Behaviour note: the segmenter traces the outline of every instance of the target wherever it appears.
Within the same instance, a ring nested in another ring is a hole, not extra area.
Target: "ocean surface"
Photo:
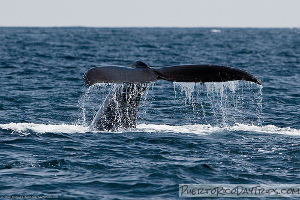
[[[71,199],[179,199],[179,184],[300,184],[300,29],[166,28],[10,28],[1,27],[0,32],[0,66],[1,70],[0,117],[0,198],[23,197]],[[143,96],[138,115],[137,128],[129,130],[119,130],[115,132],[103,132],[92,130],[89,126],[113,84],[98,84],[89,88],[82,80],[84,72],[95,66],[116,65],[127,66],[138,59],[153,67],[158,67],[185,64],[208,64],[223,65],[245,70],[259,78],[263,85],[240,81],[221,83],[173,83],[161,80],[150,84]]]

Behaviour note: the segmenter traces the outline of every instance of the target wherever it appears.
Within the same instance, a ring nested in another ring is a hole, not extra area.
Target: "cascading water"
[[[191,123],[206,123],[221,126],[234,125],[232,124],[238,123],[256,125],[261,125],[262,123],[261,119],[262,109],[262,86],[246,82],[238,81],[231,82],[211,83],[174,83],[174,89],[179,88],[180,92],[185,96],[184,104],[193,108],[193,115],[189,117]]]
[[[241,124],[262,125],[261,113],[262,115],[262,87],[251,83],[240,81],[231,81],[233,82],[213,83],[195,83],[175,82],[171,90],[171,84],[163,84],[162,88],[157,88],[158,85],[152,84],[143,94],[141,98],[141,103],[138,114],[138,122],[151,123],[151,114],[153,119],[158,120],[164,124],[198,124],[208,124],[216,126],[231,126],[237,123]],[[95,124],[95,121],[99,116],[105,106],[105,98],[110,98],[115,99],[115,107],[121,111],[116,96],[112,91],[116,91],[119,88],[125,88],[126,84],[106,84],[102,83],[90,87],[82,97],[80,102],[82,113],[82,124],[85,125]],[[116,115],[121,119],[116,119],[117,122],[122,123],[121,115]],[[137,92],[137,87],[133,87],[134,92],[133,94]],[[167,93],[169,93],[170,99],[165,98]],[[126,109],[121,112],[124,112],[130,108],[130,103]],[[162,93],[163,98],[159,97]],[[125,97],[130,99],[132,97]],[[155,109],[159,107],[161,109]]]
[[[88,88],[80,99],[79,102],[80,108],[82,115],[81,119],[80,120],[79,119],[77,124],[80,124],[84,126],[90,126],[91,123],[93,119],[96,115],[99,108],[102,104],[101,102],[103,102],[114,84],[104,83],[98,83],[88,87]]]
[[[139,101],[143,98],[143,94],[147,86],[147,83],[125,83],[121,84],[97,84],[88,89],[85,94],[80,101],[81,105],[82,115],[82,124],[86,125],[89,124],[91,130],[95,129],[100,130],[115,131],[121,128],[135,128],[136,124],[136,118],[138,109]],[[94,108],[88,110],[93,110],[93,118],[91,123],[87,122],[90,118],[87,111],[86,105],[90,105],[84,101],[90,101],[94,99],[93,103],[97,102],[102,106],[98,107],[96,114],[94,111],[95,109],[95,105],[89,106]],[[103,93],[104,89],[110,92]],[[104,100],[100,98],[106,96]],[[96,90],[95,92],[94,87]]]

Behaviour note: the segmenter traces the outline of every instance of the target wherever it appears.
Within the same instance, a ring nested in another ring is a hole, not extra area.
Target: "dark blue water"
[[[103,28],[0,28],[0,66],[1,70],[0,115],[0,196],[47,196],[65,199],[178,199],[178,184],[220,184],[224,183],[237,184],[300,184],[300,178],[300,39],[299,30],[291,29],[220,29],[216,30],[200,28],[188,29],[140,28],[127,29]],[[82,81],[83,73],[94,66],[103,65],[128,65],[135,60],[141,60],[154,67],[188,64],[207,64],[226,65],[245,70],[258,77],[262,81],[263,87],[251,83],[239,81],[224,83],[174,83],[159,81],[150,85],[143,98],[138,117],[138,124],[136,129],[113,132],[103,132],[91,131],[88,127],[112,85],[102,84],[89,88]]]

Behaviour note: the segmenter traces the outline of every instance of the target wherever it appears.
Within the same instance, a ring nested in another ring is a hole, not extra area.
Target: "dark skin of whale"
[[[155,68],[151,68],[146,64],[138,60],[127,67],[114,66],[98,67],[90,69],[85,73],[83,78],[86,84],[90,86],[97,83],[117,83],[121,84],[112,90],[108,97],[103,104],[104,106],[99,110],[92,123],[91,127],[100,131],[115,131],[119,129],[128,129],[136,127],[136,116],[140,100],[147,87],[147,83],[162,79],[163,80],[174,82],[222,82],[239,80],[248,81],[261,85],[261,82],[253,75],[245,71],[238,69],[225,66],[211,65],[184,65]]]
[[[147,65],[140,61],[138,61],[133,63],[128,67],[113,66],[97,67],[91,69],[87,71],[84,75],[84,80],[86,84],[91,85],[98,83],[125,83],[152,82],[161,79],[173,82],[222,82],[240,80],[248,81],[256,83],[261,85],[260,81],[256,77],[245,71],[238,69],[226,66],[210,65],[185,65],[173,66],[157,68],[151,68]]]
[[[222,82],[240,80],[248,81],[256,83],[261,85],[260,81],[255,77],[247,72],[239,69],[224,66],[210,65],[186,65],[182,66],[178,66],[166,67],[155,69],[156,74],[157,74],[159,79],[161,79],[173,82]]]

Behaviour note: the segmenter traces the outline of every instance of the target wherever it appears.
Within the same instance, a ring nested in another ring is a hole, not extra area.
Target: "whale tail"
[[[256,83],[260,85],[262,84],[256,77],[249,73],[245,71],[238,69],[226,66],[210,65],[184,65],[174,66],[155,68],[151,68],[146,64],[140,61],[138,61],[133,63],[128,67],[112,66],[96,67],[87,71],[84,75],[84,80],[88,85],[92,85],[96,83],[129,83],[152,82],[161,79],[173,82],[222,82],[240,80],[248,81]]]
[[[86,84],[91,85],[98,83],[122,83],[113,88],[95,117],[91,126],[99,130],[114,131],[120,128],[134,128],[136,125],[136,116],[140,99],[148,84],[146,84],[160,79],[175,82],[220,82],[240,80],[249,81],[261,85],[261,82],[256,77],[245,71],[238,69],[225,66],[209,65],[185,65],[155,68],[151,68],[146,64],[140,61],[132,63],[129,67],[112,66],[98,67],[88,70],[83,77]]]

